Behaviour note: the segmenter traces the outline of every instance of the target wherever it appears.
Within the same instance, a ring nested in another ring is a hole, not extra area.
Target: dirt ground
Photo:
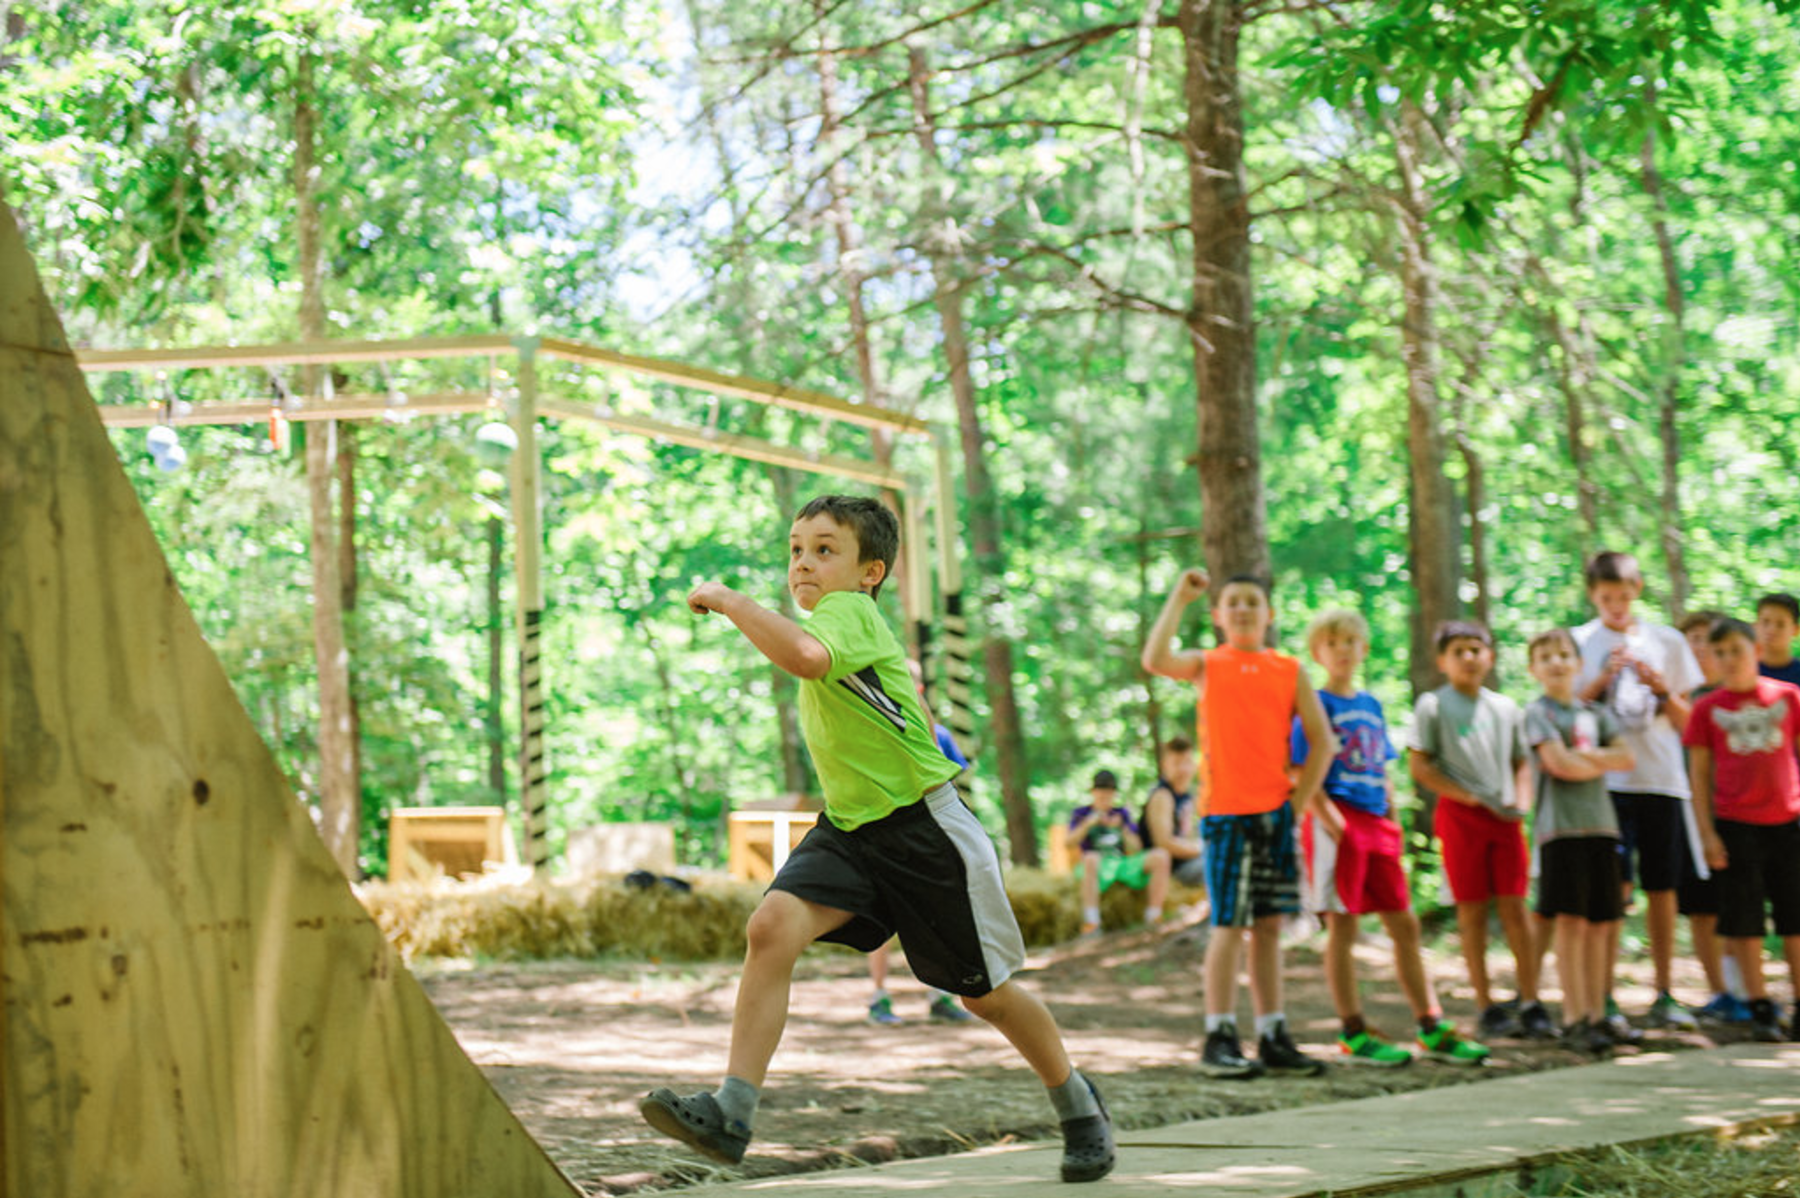
[[[636,1099],[657,1084],[687,1090],[716,1086],[723,1069],[737,972],[736,965],[566,962],[481,966],[426,964],[416,970],[463,1045],[561,1169],[591,1196],[951,1152],[982,1144],[1052,1136],[1052,1113],[1042,1090],[1002,1037],[983,1024],[935,1025],[925,1019],[927,995],[897,957],[889,985],[904,1026],[876,1027],[864,1018],[871,987],[860,955],[817,948],[803,960],[792,993],[792,1015],[763,1096],[750,1158],[737,1171],[720,1168],[650,1131],[636,1114]],[[1516,1075],[1520,1071],[1576,1066],[1585,1060],[1553,1044],[1503,1041],[1480,1070],[1423,1061],[1394,1070],[1337,1065],[1319,1079],[1209,1080],[1196,1072],[1201,1022],[1199,974],[1205,931],[1193,927],[1120,934],[1034,954],[1023,980],[1053,1008],[1077,1064],[1097,1079],[1121,1128],[1138,1128]],[[1323,934],[1295,932],[1286,951],[1286,1011],[1301,1047],[1329,1060],[1337,1027],[1320,968]],[[1358,961],[1370,1024],[1407,1043],[1411,1019],[1394,979],[1389,946],[1366,933]],[[1449,1015],[1468,1031],[1475,1014],[1455,956],[1434,950],[1427,963]],[[1653,996],[1641,960],[1623,966],[1619,998],[1627,1011],[1641,1012]],[[1651,1033],[1648,1047],[1708,1047],[1711,1035]],[[1688,964],[1675,980],[1684,997],[1702,998],[1698,971]]]

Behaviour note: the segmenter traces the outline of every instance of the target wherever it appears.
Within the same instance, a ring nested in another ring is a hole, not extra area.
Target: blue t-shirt
[[[1789,663],[1778,667],[1765,664],[1759,662],[1759,672],[1761,676],[1773,678],[1778,680],[1800,685],[1800,655],[1790,659]]]
[[[1383,708],[1376,698],[1364,690],[1346,698],[1321,688],[1317,693],[1340,746],[1322,786],[1327,796],[1337,803],[1376,815],[1386,815],[1388,808],[1385,764],[1398,755],[1387,734]],[[1308,754],[1308,744],[1298,717],[1291,732],[1290,756],[1295,765],[1303,764]]]
[[[963,769],[967,769],[970,763],[957,744],[950,729],[942,724],[934,724],[934,736],[939,749],[947,759]]]
[[[1089,829],[1084,835],[1080,845],[1083,851],[1121,854],[1125,852],[1124,833],[1128,831],[1138,836],[1138,829],[1130,814],[1122,808],[1114,806],[1110,813],[1118,817],[1116,822],[1102,822]],[[1090,804],[1077,807],[1071,815],[1067,825],[1073,829],[1095,812],[1094,806]]]

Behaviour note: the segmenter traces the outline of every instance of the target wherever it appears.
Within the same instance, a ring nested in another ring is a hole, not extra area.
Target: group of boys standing
[[[1584,579],[1597,616],[1581,627],[1550,629],[1528,642],[1529,670],[1542,692],[1524,708],[1486,686],[1496,658],[1491,632],[1477,621],[1448,621],[1435,632],[1436,663],[1447,682],[1417,702],[1407,762],[1409,776],[1429,797],[1482,1038],[1555,1037],[1597,1055],[1642,1037],[1610,997],[1621,919],[1633,883],[1643,890],[1657,995],[1647,1015],[1650,1025],[1690,1030],[1697,1017],[1670,994],[1677,910],[1689,917],[1696,954],[1715,993],[1697,1014],[1722,1023],[1746,1023],[1757,1039],[1780,1040],[1786,1034],[1763,977],[1761,948],[1769,913],[1793,978],[1800,978],[1800,671],[1792,653],[1800,603],[1783,593],[1759,600],[1756,626],[1716,613],[1695,613],[1678,631],[1632,615],[1644,581],[1632,556],[1608,551],[1589,562]],[[1366,621],[1350,610],[1327,611],[1308,627],[1308,649],[1327,677],[1316,691],[1298,661],[1266,647],[1271,597],[1260,578],[1231,577],[1212,596],[1218,648],[1175,651],[1172,644],[1184,610],[1209,589],[1206,573],[1190,569],[1178,580],[1142,651],[1146,669],[1198,688],[1205,813],[1179,787],[1188,743],[1164,745],[1161,779],[1141,833],[1146,850],[1205,878],[1213,928],[1248,931],[1209,938],[1204,969],[1206,1031],[1201,1068],[1216,1078],[1316,1072],[1323,1065],[1295,1048],[1282,1010],[1278,939],[1283,921],[1305,906],[1325,919],[1327,983],[1341,1023],[1340,1054],[1360,1064],[1404,1065],[1413,1055],[1367,1027],[1357,994],[1352,952],[1361,915],[1379,915],[1394,946],[1397,977],[1417,1021],[1417,1047],[1436,1060],[1479,1064],[1489,1051],[1447,1022],[1424,970],[1402,862],[1403,833],[1393,817],[1392,745],[1381,705],[1355,678],[1370,645]],[[1519,997],[1496,1002],[1486,961],[1490,909],[1512,954]],[[1235,1017],[1239,945],[1248,939],[1257,1057],[1242,1053]],[[1561,1030],[1538,996],[1540,962],[1553,945],[1563,994]],[[1180,817],[1174,825],[1149,817],[1163,791]],[[1525,899],[1536,872],[1535,922]]]

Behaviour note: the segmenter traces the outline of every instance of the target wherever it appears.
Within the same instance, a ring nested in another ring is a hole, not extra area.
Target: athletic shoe
[[[1064,1142],[1060,1176],[1064,1182],[1085,1182],[1099,1180],[1113,1170],[1116,1155],[1110,1116],[1097,1088],[1089,1079],[1082,1075],[1098,1107],[1098,1114],[1063,1121],[1061,1125]]]
[[[1478,1023],[1478,1033],[1485,1039],[1519,1038],[1524,1030],[1515,1012],[1506,1004],[1492,1004],[1483,1011]]]
[[[1559,1030],[1542,1002],[1534,1001],[1523,1006],[1518,1014],[1523,1035],[1527,1038],[1538,1040],[1549,1040],[1557,1038]]]
[[[1482,1065],[1491,1054],[1483,1044],[1462,1039],[1456,1032],[1452,1023],[1447,1020],[1440,1020],[1431,1032],[1420,1031],[1417,1036],[1417,1042],[1427,1058],[1446,1063],[1465,1065]]]
[[[1603,1027],[1584,1018],[1567,1027],[1562,1033],[1561,1041],[1564,1046],[1574,1050],[1598,1057],[1610,1055],[1614,1046],[1613,1039]]]
[[[876,998],[869,1004],[867,1018],[870,1023],[885,1026],[894,1026],[903,1024],[905,1020],[892,1010],[891,998],[885,993]]]
[[[1750,1005],[1752,1014],[1751,1029],[1753,1039],[1759,1042],[1780,1042],[1786,1039],[1777,1014],[1777,1010],[1772,1000],[1764,998],[1751,1000]]]
[[[1793,1018],[1790,1024],[1790,1030],[1791,1036],[1795,1041],[1800,1041],[1800,999],[1796,999],[1793,1010]]]
[[[1605,1001],[1605,1014],[1600,1026],[1615,1044],[1635,1046],[1642,1043],[1644,1036],[1643,1032],[1632,1025],[1624,1015],[1613,998],[1609,995]]]
[[[1721,992],[1694,1012],[1701,1022],[1718,1025],[1741,1025],[1751,1022],[1749,1003],[1727,992]]]
[[[975,1017],[965,1009],[948,993],[939,993],[929,1002],[928,1013],[930,1021],[938,1023],[964,1023],[972,1021]]]
[[[1661,991],[1648,1009],[1647,1020],[1650,1026],[1680,1031],[1697,1031],[1698,1023],[1695,1017],[1666,991]]]
[[[1394,1068],[1408,1065],[1413,1061],[1412,1053],[1365,1030],[1352,1036],[1340,1035],[1337,1041],[1339,1052],[1347,1063],[1382,1068]]]
[[[1263,1065],[1244,1056],[1241,1052],[1236,1025],[1227,1023],[1207,1035],[1199,1068],[1208,1076],[1221,1079],[1247,1079],[1259,1077],[1263,1071]]]
[[[639,1101],[640,1114],[654,1129],[686,1144],[712,1159],[727,1164],[738,1164],[744,1156],[750,1137],[750,1129],[739,1121],[733,1120],[729,1125],[713,1094],[705,1092],[683,1097],[666,1088],[658,1088]]]
[[[1325,1071],[1326,1063],[1304,1053],[1294,1043],[1284,1020],[1275,1026],[1271,1031],[1259,1037],[1258,1048],[1259,1060],[1264,1070],[1272,1075],[1297,1076],[1317,1076]]]

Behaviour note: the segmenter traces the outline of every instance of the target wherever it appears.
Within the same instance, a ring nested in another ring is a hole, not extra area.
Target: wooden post
[[[511,459],[511,500],[515,545],[516,604],[520,678],[520,788],[525,858],[534,870],[543,870],[548,862],[544,703],[541,664],[541,628],[544,604],[542,572],[541,463],[536,434],[538,401],[536,367],[539,338],[521,335],[513,343],[518,352],[518,392],[509,406],[509,415],[518,443]]]

